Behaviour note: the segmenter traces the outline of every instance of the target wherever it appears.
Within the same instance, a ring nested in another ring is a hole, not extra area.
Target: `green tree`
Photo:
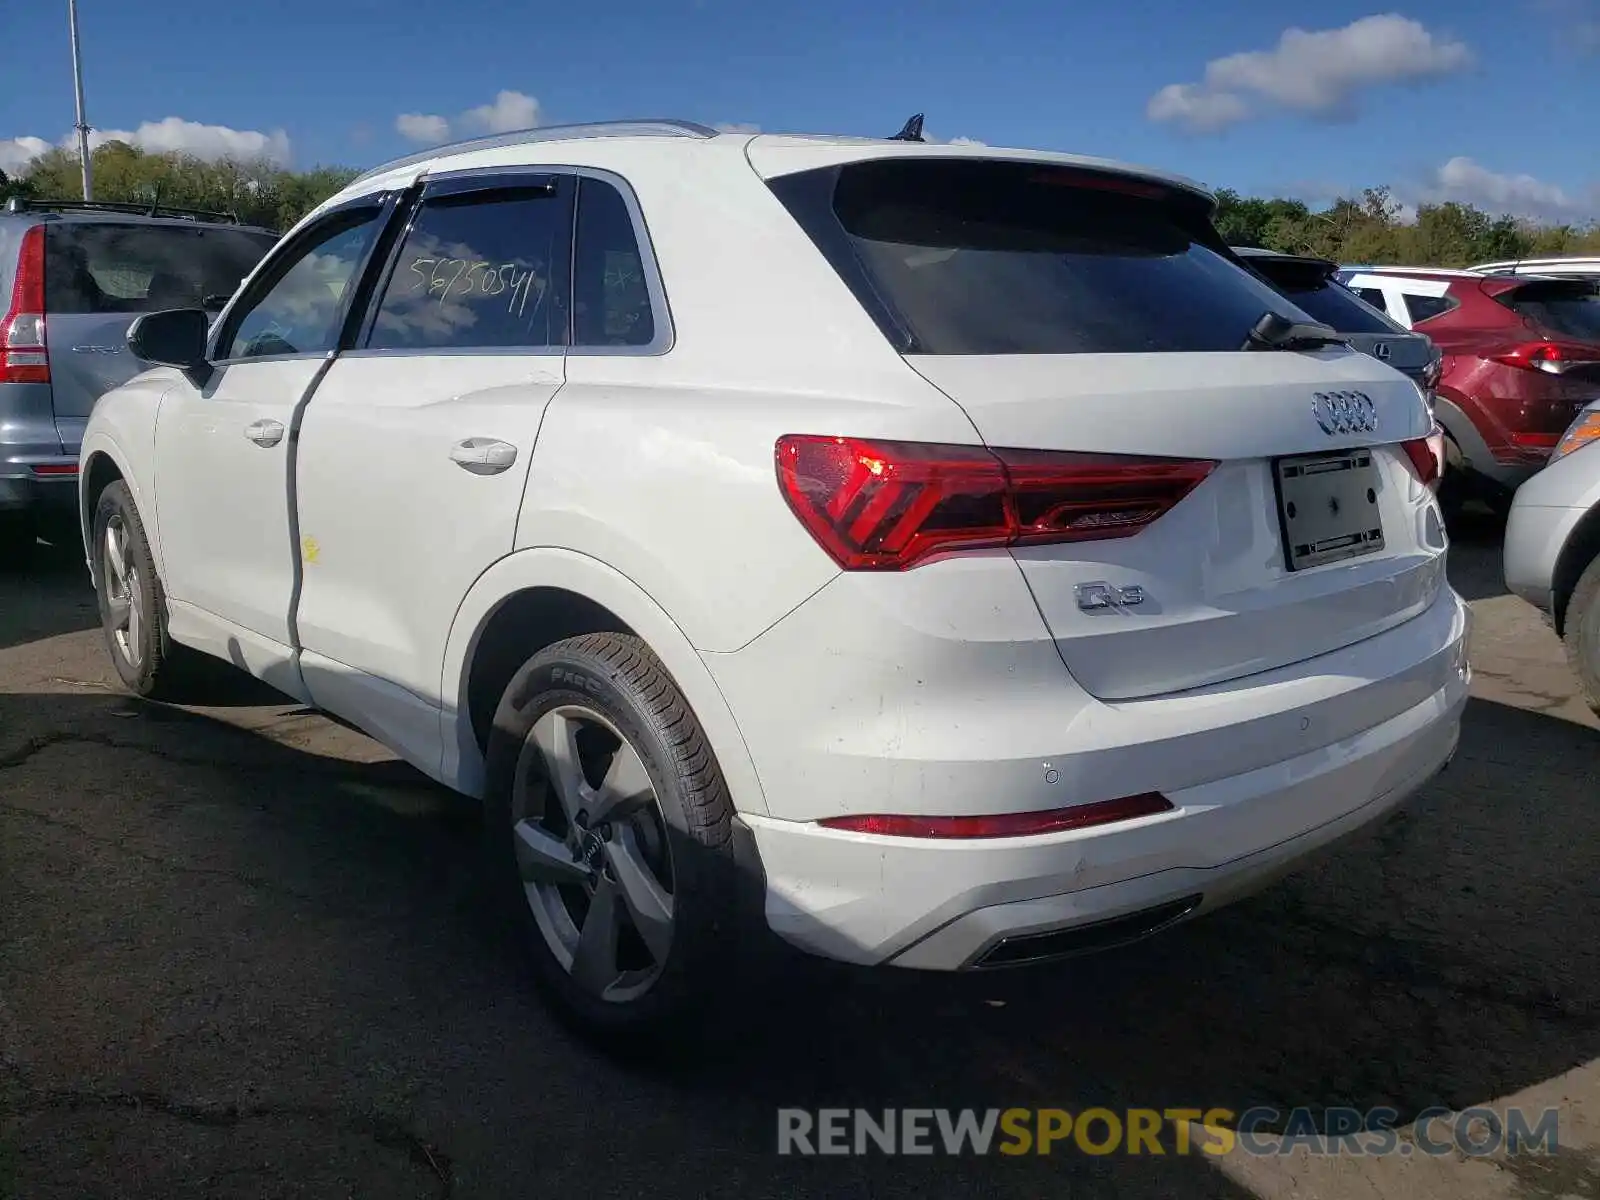
[[[9,177],[6,172],[0,170],[0,205],[14,196],[27,197],[33,194],[33,185],[26,179]]]
[[[235,214],[243,222],[283,230],[348,183],[357,173],[347,168],[319,166],[305,172],[292,172],[266,160],[206,160],[180,153],[151,153],[119,141],[110,141],[92,150],[95,197],[101,201],[171,206]],[[41,199],[72,199],[82,195],[78,156],[56,147],[31,162],[21,183]]]
[[[1314,209],[1298,198],[1249,196],[1227,188],[1217,190],[1214,223],[1229,244],[1317,255],[1341,262],[1447,267],[1535,255],[1600,254],[1600,225],[1542,224],[1491,213],[1457,201],[1423,205],[1409,222],[1389,187],[1378,185]],[[241,221],[283,231],[349,183],[358,172],[350,168],[319,165],[297,173],[266,160],[206,160],[180,153],[154,153],[114,140],[94,149],[92,162],[96,197],[108,201],[193,208],[236,214]],[[0,175],[0,203],[14,194],[43,199],[76,199],[81,193],[80,165],[74,152],[54,147],[32,161],[20,175]]]

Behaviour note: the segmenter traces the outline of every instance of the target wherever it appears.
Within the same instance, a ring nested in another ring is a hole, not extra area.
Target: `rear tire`
[[[167,631],[166,600],[141,519],[125,484],[119,480],[108,485],[98,497],[92,524],[91,557],[102,625],[113,664],[124,684],[139,696],[175,700],[183,689],[187,653],[170,641]]]
[[[1600,715],[1600,555],[1590,564],[1578,581],[1566,610],[1564,625],[1564,643],[1568,659],[1579,680],[1584,699],[1596,713]]]
[[[713,990],[726,989],[747,929],[734,844],[734,810],[725,784],[700,724],[659,660],[637,636],[601,632],[562,640],[537,653],[512,677],[496,712],[487,756],[486,845],[500,903],[513,918],[540,988],[561,1018],[606,1049],[631,1052],[668,1048],[688,1026],[706,1015]]]

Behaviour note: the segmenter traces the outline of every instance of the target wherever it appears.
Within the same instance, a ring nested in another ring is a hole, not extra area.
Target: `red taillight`
[[[1432,487],[1440,479],[1440,462],[1430,438],[1418,438],[1402,442],[1402,448],[1406,453],[1419,480],[1426,486]]]
[[[827,818],[817,823],[827,828],[882,836],[965,839],[1013,837],[1058,833],[1173,811],[1174,807],[1165,796],[1152,792],[1058,809],[1020,813],[961,816],[868,815]]]
[[[1547,341],[1524,343],[1504,353],[1488,356],[1490,360],[1504,365],[1527,370],[1536,370],[1559,375],[1569,363],[1595,358],[1593,351],[1578,353],[1573,348]]]
[[[1561,433],[1523,432],[1514,432],[1510,434],[1510,441],[1519,448],[1553,450],[1561,438]]]
[[[1215,468],[1215,461],[1027,450],[990,450],[982,447],[879,441],[842,437],[787,435],[776,443],[777,472],[782,491],[794,512],[820,545],[846,570],[905,570],[936,555],[987,548],[1119,538],[1136,533],[1176,505]]]
[[[0,382],[22,383],[27,382],[50,383],[50,372],[45,333],[44,258],[44,226],[36,225],[24,231],[9,310],[0,321]]]
[[[34,475],[44,477],[59,477],[77,475],[79,468],[76,463],[64,463],[60,464],[33,464],[31,470]]]

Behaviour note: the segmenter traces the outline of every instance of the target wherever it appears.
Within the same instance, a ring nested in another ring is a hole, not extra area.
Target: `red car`
[[[1447,437],[1447,469],[1440,497],[1452,502],[1474,496],[1503,511],[1516,488],[1544,465],[1557,441],[1585,404],[1600,398],[1600,283],[1593,279],[1480,274],[1471,272],[1373,268],[1343,270],[1340,278],[1361,297],[1434,341],[1444,355],[1435,411]]]

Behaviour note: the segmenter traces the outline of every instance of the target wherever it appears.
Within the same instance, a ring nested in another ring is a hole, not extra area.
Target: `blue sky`
[[[1265,0],[1137,0],[1119,5],[1051,0],[876,0],[614,0],[600,7],[506,0],[458,0],[410,8],[393,0],[280,0],[256,4],[190,0],[79,0],[89,122],[153,148],[264,152],[301,167],[323,162],[362,166],[415,148],[422,140],[512,125],[663,115],[784,130],[890,134],[914,111],[926,111],[930,136],[1105,155],[1166,167],[1220,187],[1317,199],[1383,182],[1409,203],[1456,197],[1497,209],[1585,221],[1600,215],[1600,0],[1420,0],[1402,7],[1339,2],[1298,9]],[[0,168],[12,169],[71,130],[73,111],[65,0],[4,4],[0,40],[8,49],[0,102]]]

